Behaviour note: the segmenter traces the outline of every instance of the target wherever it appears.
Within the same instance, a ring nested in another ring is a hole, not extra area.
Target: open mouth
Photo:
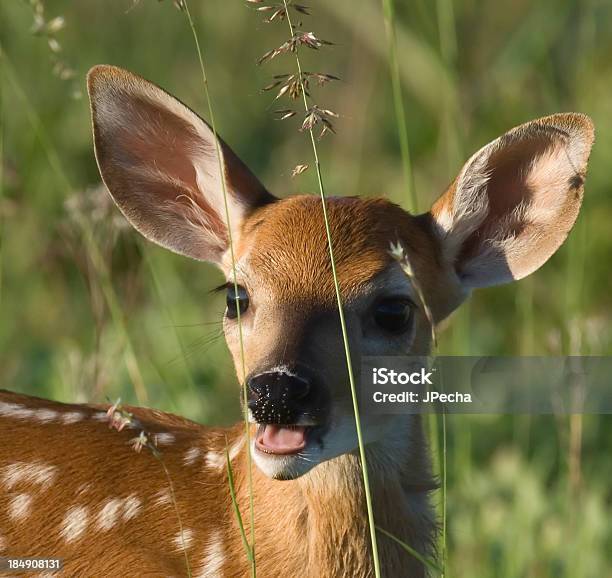
[[[280,455],[290,455],[297,454],[305,448],[308,442],[308,438],[313,426],[288,425],[274,424],[260,424],[255,437],[255,445],[258,450],[267,454]]]

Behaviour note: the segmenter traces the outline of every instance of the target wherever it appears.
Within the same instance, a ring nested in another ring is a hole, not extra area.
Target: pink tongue
[[[291,426],[285,427],[271,424],[267,424],[257,438],[258,445],[269,452],[279,454],[289,454],[298,452],[306,445],[305,434],[305,426]]]

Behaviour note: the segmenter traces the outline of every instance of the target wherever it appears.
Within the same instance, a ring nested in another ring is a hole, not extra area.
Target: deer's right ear
[[[233,239],[237,239],[244,218],[257,207],[273,202],[274,198],[222,140],[218,138],[203,120],[186,106],[158,87],[137,76],[117,67],[96,65],[88,74],[88,88],[91,104],[96,157],[101,175],[114,200],[130,223],[147,238],[178,253],[197,259],[219,263],[228,247],[229,233],[224,195],[224,183],[227,194],[227,206]]]
[[[453,265],[460,283],[465,290],[504,283],[525,277],[545,263],[564,241],[575,222],[581,205],[589,155],[594,138],[593,124],[587,116],[573,112],[540,118],[515,128],[480,149],[464,166],[458,177],[448,190],[433,206],[431,212],[447,261]]]

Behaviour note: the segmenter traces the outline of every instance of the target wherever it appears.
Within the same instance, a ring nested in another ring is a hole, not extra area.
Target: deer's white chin
[[[252,440],[251,447],[253,459],[256,465],[264,474],[270,478],[278,480],[293,480],[298,478],[306,473],[323,460],[322,459],[321,452],[316,443],[310,442],[299,452],[290,454],[275,454],[262,451],[257,445],[256,440]]]
[[[293,480],[302,476],[320,464],[344,454],[357,450],[358,446],[354,417],[348,413],[333,416],[328,427],[321,431],[313,430],[306,437],[306,445],[296,453],[283,454],[269,453],[256,438],[251,440],[251,451],[255,464],[268,477],[279,480]],[[406,421],[405,416],[376,416],[362,419],[362,428],[363,438],[366,445],[376,442],[381,442],[389,446],[389,452],[397,445],[405,446],[409,442],[405,426]]]
[[[321,463],[353,450],[357,444],[354,418],[348,415],[330,420],[329,426],[307,428],[305,439],[305,445],[297,451],[290,453],[277,453],[266,451],[268,447],[260,442],[256,436],[251,445],[252,456],[256,465],[264,474],[273,479],[282,480],[294,480],[304,475]]]

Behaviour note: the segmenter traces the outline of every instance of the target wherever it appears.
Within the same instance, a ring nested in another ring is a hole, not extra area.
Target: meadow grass
[[[347,370],[349,381],[356,428],[366,503],[367,513],[371,542],[374,574],[376,578],[380,578],[380,564],[373,507],[365,447],[363,440],[356,386],[342,299],[340,291],[334,256],[334,240],[332,239],[327,212],[327,203],[318,150],[313,129],[311,125],[308,129],[312,149],[323,216],[325,224],[325,228],[340,322]],[[309,112],[309,104],[303,82],[303,72],[298,48],[295,52],[295,57],[305,112]],[[286,0],[283,0],[289,31],[292,39],[295,33],[290,11]]]
[[[383,7],[388,47],[388,56],[393,95],[393,100],[400,146],[406,196],[409,201],[407,209],[414,214],[418,214],[418,198],[415,186],[410,151],[409,139],[404,102],[402,91],[397,51],[397,43],[395,29],[395,9],[393,0],[383,0]]]
[[[224,169],[217,132],[211,97],[208,86],[208,79],[202,50],[199,39],[187,0],[181,0],[180,7],[183,7],[190,27],[195,45],[204,88],[211,127],[215,138],[215,146],[219,172],[221,179],[224,204],[224,210],[232,272],[232,281],[234,289],[239,339],[241,371],[241,383],[245,437],[248,488],[249,494],[250,529],[250,544],[246,539],[244,527],[236,499],[236,494],[233,488],[233,478],[229,453],[227,458],[228,472],[228,483],[234,508],[237,516],[247,556],[250,563],[251,577],[256,578],[255,528],[254,493],[252,471],[252,460],[250,438],[250,427],[248,409],[248,398],[243,333],[240,307],[235,253],[228,199],[227,187],[224,177]]]
[[[4,75],[4,53],[0,45],[0,203],[2,203],[4,190],[4,116],[5,112],[4,107],[4,85],[3,81]],[[0,313],[2,310],[2,298],[3,276],[3,221],[4,219],[2,210],[0,212]]]
[[[417,215],[418,211],[418,197],[413,177],[413,171],[409,149],[409,138],[402,91],[397,53],[395,10],[393,0],[383,0],[383,10],[389,50],[388,55],[393,94],[393,99],[404,174],[406,192],[410,202],[408,209]],[[447,443],[446,416],[444,412],[439,414],[432,411],[427,417],[427,421],[434,465],[434,473],[441,481],[439,508],[439,516],[441,520],[438,549],[441,565],[439,572],[443,578],[446,573],[447,538]],[[438,29],[443,60],[449,65],[454,58],[456,51],[452,10],[452,4],[439,0],[436,6],[438,15]],[[416,289],[423,309],[430,324],[432,333],[431,346],[435,350],[437,343],[435,327],[426,299],[419,286],[406,255],[402,252],[402,256],[398,259],[407,275]],[[439,435],[438,421],[441,425],[441,435]],[[406,544],[398,540],[406,549]],[[446,109],[445,116],[450,113]]]
[[[125,316],[109,278],[107,270],[88,220],[84,218],[78,218],[78,224],[95,272],[96,279],[99,283],[105,298],[114,323],[121,337],[121,344],[124,350],[124,361],[132,382],[138,402],[145,405],[148,401],[148,395],[135,353],[125,324]],[[49,138],[37,112],[32,105],[26,93],[20,83],[15,70],[6,53],[3,57],[3,71],[18,97],[19,101],[26,113],[32,129],[35,133],[58,180],[60,186],[68,193],[74,189],[64,169],[58,152]]]

